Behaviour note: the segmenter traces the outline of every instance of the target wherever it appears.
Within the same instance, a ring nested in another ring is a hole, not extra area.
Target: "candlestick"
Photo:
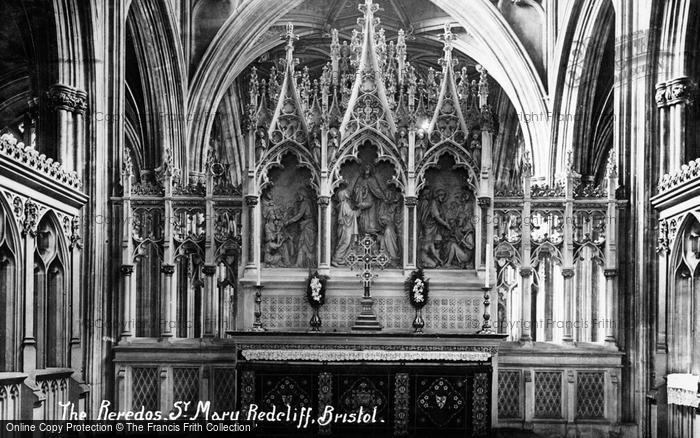
[[[261,305],[262,299],[261,294],[263,286],[259,285],[255,287],[255,300],[254,321],[253,325],[252,330],[256,332],[266,331],[263,325],[261,318],[262,314]]]
[[[489,287],[490,285],[490,280],[491,258],[492,253],[491,250],[491,246],[488,242],[486,245],[486,251],[485,272],[485,280],[484,287]]]

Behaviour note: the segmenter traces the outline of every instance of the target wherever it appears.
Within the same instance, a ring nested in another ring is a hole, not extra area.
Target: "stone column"
[[[404,199],[404,216],[406,219],[404,222],[404,232],[407,238],[403,240],[407,243],[404,248],[404,270],[411,270],[416,269],[417,265],[417,212],[416,213],[417,200],[417,196],[406,196]]]
[[[576,318],[575,312],[576,306],[575,294],[573,278],[574,276],[574,268],[563,268],[561,272],[564,279],[564,295],[565,329],[562,341],[566,343],[573,343],[574,339],[574,322]]]
[[[532,340],[531,331],[532,333],[532,322],[531,291],[531,287],[533,268],[529,266],[520,268],[520,273],[522,280],[522,295],[521,310],[521,325],[520,343],[530,343]]]
[[[604,273],[606,280],[606,298],[605,325],[604,329],[606,346],[617,349],[615,335],[615,331],[617,328],[617,321],[615,317],[615,292],[616,288],[615,286],[617,275],[617,269],[605,269]]]
[[[330,237],[331,239],[330,224],[331,218],[329,206],[330,202],[330,196],[319,196],[317,200],[318,206],[318,224],[317,237],[318,243],[317,248],[319,273],[327,275],[330,271],[331,246]]]
[[[26,373],[31,373],[37,368],[37,357],[36,340],[34,330],[34,313],[36,304],[34,300],[34,263],[35,239],[37,234],[38,220],[38,205],[29,199],[24,204],[24,217],[22,223],[22,234],[24,246],[23,250],[24,258],[24,327],[23,338],[21,347],[22,351],[22,371]]]
[[[164,264],[161,268],[163,288],[162,291],[163,302],[161,308],[162,308],[161,329],[160,336],[164,338],[172,337],[176,335],[176,327],[175,316],[173,310],[174,299],[173,298],[174,293],[173,286],[173,275],[175,271],[175,266],[170,264]]]
[[[132,275],[134,270],[134,266],[130,264],[123,264],[120,269],[121,279],[121,288],[122,292],[121,297],[121,316],[122,318],[121,339],[128,340],[128,338],[135,336],[135,293],[132,282]]]
[[[576,319],[576,310],[577,306],[576,295],[576,289],[573,278],[575,272],[574,267],[573,246],[574,192],[580,181],[581,176],[573,168],[573,150],[569,149],[567,153],[565,180],[565,199],[564,213],[562,255],[563,260],[562,275],[564,278],[564,309],[565,329],[562,341],[565,343],[573,343],[575,338],[573,325]]]
[[[70,304],[71,312],[71,330],[69,366],[79,371],[82,367],[82,351],[81,338],[82,328],[81,323],[82,319],[81,310],[82,262],[81,257],[82,241],[80,235],[80,223],[78,217],[74,217],[71,222],[71,229],[70,248],[71,262],[70,266],[71,272],[71,300]]]
[[[247,195],[245,198],[248,238],[247,239],[246,267],[251,268],[258,269],[260,265],[258,255],[260,251],[257,238],[256,237],[260,231],[259,220],[256,213],[257,211],[256,207],[258,203],[258,196],[254,195]]]
[[[219,335],[218,330],[219,326],[218,319],[218,306],[215,305],[217,301],[218,292],[218,288],[216,284],[216,279],[215,275],[217,271],[217,267],[214,265],[205,265],[202,270],[202,271],[205,276],[205,284],[204,288],[202,309],[203,319],[203,325],[202,332],[204,337],[213,337]]]
[[[605,342],[607,347],[617,349],[615,333],[617,329],[616,307],[615,298],[617,291],[617,267],[619,263],[617,253],[618,226],[617,203],[616,192],[618,185],[617,158],[613,150],[609,157],[607,167],[608,191],[607,222],[607,239],[605,248],[606,264],[605,275],[606,281],[605,300],[606,304],[605,319]],[[660,264],[659,269],[659,284],[665,281],[666,275],[665,264]],[[665,320],[664,327],[659,326],[658,328],[665,333]],[[659,310],[665,312],[665,308],[660,307]]]
[[[83,129],[82,117],[87,107],[87,92],[65,84],[53,84],[46,93],[46,97],[49,107],[56,111],[57,130],[56,134],[57,148],[56,160],[61,162],[67,171],[76,171],[83,158],[84,151],[82,127]]]

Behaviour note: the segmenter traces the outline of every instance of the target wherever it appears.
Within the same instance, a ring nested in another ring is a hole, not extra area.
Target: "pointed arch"
[[[147,165],[155,167],[161,163],[157,160],[164,155],[166,149],[171,149],[176,168],[182,168],[187,161],[187,151],[185,147],[186,120],[190,117],[186,111],[186,72],[182,48],[177,35],[177,29],[169,3],[163,0],[139,0],[131,3],[127,16],[127,29],[133,40],[139,67],[144,96],[145,116],[155,126],[146,144],[155,149],[154,162]]]
[[[247,65],[260,55],[281,43],[277,38],[261,39],[273,24],[303,1],[297,0],[270,3],[264,0],[252,0],[239,6],[220,29],[205,53],[193,77],[187,108],[199,116],[188,123],[188,143],[190,150],[190,170],[198,171],[202,168],[206,153],[207,137],[212,125],[215,112],[226,91]],[[520,114],[549,114],[549,107],[544,86],[529,55],[496,7],[486,0],[471,1],[468,11],[460,0],[431,0],[468,30],[470,37],[465,41],[456,41],[455,47],[483,65],[506,92]],[[549,131],[545,125],[520,122],[526,146],[531,151],[536,175],[544,175],[549,167]]]
[[[34,260],[34,331],[36,339],[37,368],[66,367],[68,362],[68,329],[69,325],[68,298],[70,288],[69,277],[70,268],[68,254],[68,244],[62,230],[59,219],[53,210],[46,210],[38,222]]]
[[[0,338],[0,372],[19,369],[18,356],[20,334],[19,327],[20,321],[18,317],[21,313],[21,266],[22,255],[19,243],[19,232],[11,209],[4,196],[0,196],[0,330],[2,334]]]
[[[603,91],[603,108],[599,109],[599,114],[611,120],[594,119],[594,106],[599,98],[596,94],[601,87],[613,88],[613,83],[601,83],[600,74],[603,67],[604,53],[614,41],[614,29],[615,17],[613,5],[611,0],[574,2],[567,12],[568,21],[563,33],[562,41],[557,47],[555,61],[554,98],[552,122],[552,139],[550,155],[553,159],[549,177],[553,179],[566,168],[566,150],[573,148],[577,167],[583,173],[600,161],[599,156],[607,157],[607,151],[591,150],[595,143],[606,150],[612,143],[611,121],[613,118],[611,93]],[[602,136],[596,143],[594,138],[588,138],[588,132],[600,132]],[[610,144],[602,142],[606,139]],[[586,169],[581,169],[585,163]]]

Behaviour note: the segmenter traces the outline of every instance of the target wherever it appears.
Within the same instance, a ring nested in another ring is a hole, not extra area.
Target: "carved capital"
[[[217,268],[217,266],[215,265],[205,265],[204,267],[203,265],[202,272],[207,276],[211,276],[215,275]]]
[[[659,234],[657,240],[657,246],[656,250],[658,254],[662,255],[666,255],[670,253],[671,241],[669,234],[669,224],[667,220],[661,220],[659,223]]]
[[[524,278],[531,276],[533,272],[533,268],[531,267],[521,267],[519,271],[521,276]]]
[[[479,207],[484,208],[488,208],[491,204],[491,198],[489,197],[479,197],[478,199],[478,203]]]
[[[61,84],[53,84],[45,94],[47,102],[50,108],[57,110],[63,110],[81,114],[85,113],[87,109],[87,93],[83,90],[78,89],[73,87]]]
[[[327,207],[330,203],[330,197],[328,196],[319,196],[317,200],[318,205],[323,207]]]
[[[575,272],[573,268],[565,268],[561,270],[562,276],[565,278],[571,278],[574,276]]]
[[[161,266],[161,272],[165,274],[166,276],[170,276],[174,274],[175,268],[175,266],[173,265],[165,264]]]
[[[77,248],[78,250],[82,249],[82,238],[80,234],[80,221],[78,217],[73,217],[71,221],[70,249]]]
[[[25,235],[29,235],[33,237],[37,234],[39,210],[37,204],[31,200],[27,200],[24,204],[24,213],[21,225],[22,225],[22,233]]]
[[[247,206],[251,208],[256,206],[258,203],[258,196],[252,195],[247,195],[245,196],[245,200],[246,206]]]
[[[415,196],[408,196],[404,198],[404,202],[407,207],[415,207],[417,204],[417,197]]]
[[[684,103],[687,105],[692,105],[696,99],[698,88],[697,83],[690,78],[683,76],[671,80],[664,83],[660,83],[656,85],[655,100],[658,108],[674,105],[680,103]]]
[[[605,269],[604,272],[604,276],[607,278],[613,278],[617,276],[618,274],[618,273],[617,269],[611,268],[613,269]]]
[[[124,276],[131,276],[134,270],[134,265],[121,265],[120,270],[121,275]]]

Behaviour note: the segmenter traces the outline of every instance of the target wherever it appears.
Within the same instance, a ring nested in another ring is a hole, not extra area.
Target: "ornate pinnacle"
[[[373,16],[374,12],[376,12],[380,9],[378,4],[374,4],[372,0],[365,0],[365,3],[358,6],[358,9],[362,12],[363,12],[365,19],[371,19]]]
[[[257,97],[259,89],[259,84],[257,72],[257,69],[254,65],[251,69],[249,84],[249,91],[251,103],[252,104],[257,101]]]
[[[488,74],[485,68],[481,65],[477,65],[476,68],[480,74],[479,85],[479,95],[484,99],[488,98],[489,93]]]
[[[618,176],[617,163],[617,159],[615,150],[611,149],[608,159],[606,172],[608,178],[617,178]]]
[[[528,178],[532,177],[532,165],[530,157],[530,151],[526,149],[526,150],[523,151],[523,157],[522,174],[524,178]]]
[[[571,146],[567,148],[566,155],[565,169],[567,176],[577,176],[577,175],[574,169],[574,152],[572,147]]]
[[[133,166],[130,153],[127,147],[123,149],[122,171],[122,175],[123,175],[128,177],[133,175]]]
[[[443,58],[445,62],[449,62],[452,57],[451,55],[453,47],[453,42],[456,38],[454,34],[451,31],[451,25],[448,23],[444,23],[444,34],[440,37],[444,44],[444,58]]]
[[[350,46],[351,50],[354,55],[352,62],[353,66],[358,67],[360,60],[362,48],[362,43],[360,37],[360,33],[355,29],[353,29],[352,33]]]
[[[332,75],[331,79],[333,85],[337,85],[339,78],[339,61],[341,57],[341,46],[339,40],[339,35],[337,29],[333,29],[331,32],[331,36],[332,38],[330,47],[331,63]]]
[[[396,45],[396,57],[397,65],[398,81],[400,85],[403,85],[404,79],[404,71],[406,67],[406,48],[405,33],[401,28],[398,32],[398,35]]]
[[[288,23],[286,27],[285,38],[287,40],[286,49],[286,63],[288,68],[294,65],[294,60],[293,56],[294,48],[294,41],[300,38],[294,32],[294,27],[292,23]]]

